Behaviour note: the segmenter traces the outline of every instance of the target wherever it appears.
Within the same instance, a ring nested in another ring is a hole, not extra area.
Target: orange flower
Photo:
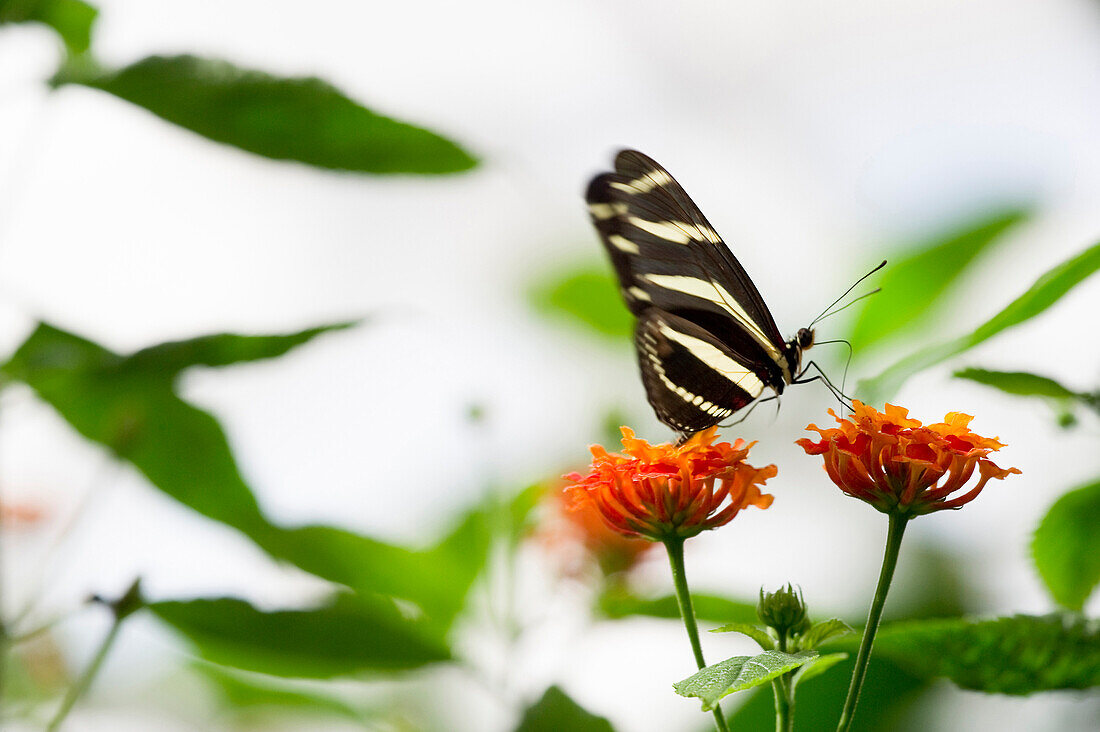
[[[659,540],[690,537],[728,522],[744,507],[754,505],[763,509],[771,505],[773,496],[761,492],[759,486],[778,473],[774,464],[758,469],[743,461],[753,444],[739,439],[732,445],[728,443],[712,444],[717,435],[717,428],[713,427],[694,435],[682,445],[653,445],[635,437],[631,429],[621,426],[623,454],[609,453],[599,445],[591,446],[593,460],[590,473],[585,476],[575,473],[565,476],[572,484],[567,489],[576,507],[593,506],[609,526],[624,535]]]
[[[821,442],[803,438],[796,442],[810,455],[825,455],[825,468],[831,480],[847,494],[870,504],[880,511],[911,516],[947,509],[956,509],[974,499],[990,479],[1021,473],[1017,468],[1000,469],[986,456],[1004,446],[995,438],[985,438],[971,431],[968,426],[973,417],[955,412],[945,415],[944,422],[923,426],[919,420],[909,418],[907,409],[886,403],[884,414],[854,399],[854,414],[844,420],[829,410],[840,427],[823,429],[811,424],[806,428],[820,433]],[[977,468],[979,480],[963,494],[958,495],[975,473]]]
[[[588,502],[577,505],[572,501],[570,495],[559,487],[557,491],[552,491],[553,498],[541,532],[541,537],[568,574],[579,575],[592,564],[596,564],[605,577],[628,571],[634,567],[646,552],[653,548],[653,544],[633,540],[610,528],[594,505]]]

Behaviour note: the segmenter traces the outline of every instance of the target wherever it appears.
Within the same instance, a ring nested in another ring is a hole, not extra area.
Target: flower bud
[[[765,593],[762,587],[760,593],[760,600],[757,607],[758,616],[763,623],[776,631],[780,638],[789,637],[800,634],[809,628],[810,624],[806,614],[806,607],[800,590],[796,591],[789,583],[785,588],[781,587],[775,593]]]

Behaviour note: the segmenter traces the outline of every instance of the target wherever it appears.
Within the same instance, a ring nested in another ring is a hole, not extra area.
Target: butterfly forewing
[[[789,344],[785,344],[766,305],[748,275],[685,191],[664,168],[642,153],[628,150],[617,155],[614,172],[595,177],[586,195],[593,220],[614,265],[626,303],[637,318],[636,344],[646,392],[660,419],[681,432],[693,432],[719,422],[758,397],[765,387],[779,391],[792,380]]]

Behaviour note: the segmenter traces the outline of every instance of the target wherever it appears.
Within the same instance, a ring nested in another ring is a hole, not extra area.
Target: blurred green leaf
[[[712,633],[719,633],[736,632],[744,635],[754,640],[763,650],[771,650],[775,648],[776,642],[768,633],[766,629],[753,624],[747,623],[735,622],[711,630]]]
[[[851,728],[853,732],[877,732],[901,729],[900,722],[911,703],[926,686],[925,682],[901,669],[891,662],[872,657],[858,707]],[[839,717],[847,691],[854,661],[850,658],[836,663],[834,672],[813,677],[813,683],[804,683],[798,686],[794,719],[795,732],[816,732],[834,727]],[[773,696],[771,689],[763,688],[752,692],[748,701],[728,715],[729,729],[741,732],[770,732],[775,729],[775,716]]]
[[[64,42],[70,54],[78,55],[87,51],[90,45],[91,30],[98,13],[96,8],[79,0],[0,0],[0,23],[40,22],[54,29]]]
[[[798,648],[807,650],[814,649],[826,642],[837,637],[855,633],[854,629],[842,620],[833,618],[815,624],[804,634],[798,638]]]
[[[1079,395],[1075,392],[1070,390],[1052,379],[1025,372],[1016,372],[994,371],[976,368],[966,368],[954,372],[954,377],[965,379],[996,388],[1006,393],[1021,396],[1037,396],[1053,398],[1073,398]]]
[[[1043,616],[1015,616],[988,620],[960,619],[908,621],[883,626],[875,642],[875,656],[888,658],[917,675],[927,678],[946,677],[962,688],[992,693],[1019,695],[1058,689],[1084,689],[1100,685],[1100,622],[1066,614]]]
[[[830,654],[817,656],[813,661],[802,666],[796,671],[792,678],[791,684],[793,688],[797,688],[799,684],[812,679],[822,674],[826,671],[847,659],[850,655],[846,653],[834,653]]]
[[[137,467],[154,486],[201,514],[242,531],[272,556],[291,562],[311,573],[362,592],[391,595],[415,602],[438,626],[446,628],[463,606],[465,595],[484,564],[492,531],[491,506],[475,506],[453,532],[435,546],[418,551],[385,543],[328,525],[283,528],[268,521],[239,472],[224,433],[215,418],[181,400],[174,391],[174,380],[183,367],[193,364],[219,365],[277,355],[330,328],[319,328],[284,336],[214,336],[145,349],[129,357],[120,356],[87,340],[42,323],[2,368],[3,374],[28,384],[81,434]]]
[[[103,445],[140,469],[153,484],[197,512],[254,534],[268,527],[252,494],[237,470],[223,432],[212,416],[180,400],[174,392],[174,377],[187,363],[179,355],[186,349],[179,343],[163,350],[147,349],[128,359],[78,336],[41,323],[2,368],[4,375],[28,384],[84,436]],[[243,344],[242,360],[260,358],[258,342],[269,341],[267,353],[274,356],[307,339],[302,333],[288,336],[241,338],[222,336],[221,364],[233,363],[228,344]],[[217,338],[203,338],[206,347],[194,349],[194,355],[208,355]],[[322,328],[306,331],[311,338],[327,329]],[[153,356],[158,353],[166,357],[162,363]]]
[[[597,608],[601,614],[610,619],[616,619],[632,616],[644,616],[668,619],[680,619],[679,608],[675,595],[668,595],[651,599],[638,598],[622,586],[612,585],[603,592],[597,600]],[[735,623],[753,624],[758,621],[755,603],[711,595],[691,593],[696,616],[700,620],[724,624]]]
[[[631,340],[633,332],[633,317],[622,301],[618,286],[607,264],[583,264],[552,275],[535,283],[530,289],[529,300],[536,310],[550,317],[565,317],[567,321],[618,341]]]
[[[1073,288],[1100,268],[1100,242],[1043,274],[1027,291],[971,333],[948,342],[923,349],[899,361],[875,378],[861,381],[858,388],[859,393],[872,395],[867,401],[876,402],[893,394],[911,376],[975,346],[1002,332],[1043,312]]]
[[[76,83],[103,90],[214,141],[225,143],[269,158],[294,160],[322,168],[381,174],[399,173],[436,174],[459,172],[473,168],[478,162],[452,141],[430,131],[377,114],[355,102],[328,83],[316,78],[281,78],[259,71],[238,68],[227,62],[187,56],[151,56],[119,70],[100,72],[80,68],[59,74],[54,84]]]
[[[1100,479],[1066,493],[1049,509],[1036,530],[1032,543],[1032,555],[1039,573],[1051,594],[1058,603],[1072,610],[1081,610],[1085,602],[1100,581]]]
[[[274,358],[282,355],[322,334],[342,330],[358,325],[360,321],[354,321],[311,328],[287,335],[244,335],[225,333],[207,335],[185,340],[163,343],[137,351],[126,359],[126,368],[138,370],[147,369],[163,376],[170,376],[186,368],[197,366],[220,367],[244,362]]]
[[[753,656],[736,656],[706,667],[685,680],[673,684],[674,691],[682,696],[700,698],[704,712],[712,710],[722,698],[729,694],[765,684],[787,672],[810,662],[819,656],[816,651],[801,651],[793,654],[770,650]]]
[[[551,686],[544,694],[539,701],[526,709],[515,732],[613,732],[613,727],[607,719],[592,714],[577,704],[557,686]]]
[[[890,259],[890,264],[878,280],[882,292],[858,304],[850,337],[854,349],[859,352],[878,342],[895,336],[916,324],[939,302],[942,296],[959,278],[978,255],[1000,240],[1005,232],[1026,219],[1026,212],[1019,210],[1011,210],[980,218],[965,225],[946,235],[938,236]]]
[[[305,686],[300,683],[251,672],[245,672],[207,662],[198,661],[192,665],[193,669],[212,684],[225,706],[235,714],[249,714],[267,711],[278,713],[284,711],[293,711],[317,715],[334,715],[362,722],[362,714],[337,697]]]
[[[442,641],[418,625],[402,617],[393,605],[379,599],[368,602],[365,598],[344,594],[337,596],[329,605],[307,610],[261,611],[243,600],[226,598],[155,602],[148,606],[153,613],[187,637],[205,660],[226,666],[283,677],[328,678],[376,670],[388,671],[417,668],[431,663],[450,660],[450,653]]]
[[[1077,422],[1073,413],[1075,404],[1083,405],[1100,413],[1100,391],[1090,393],[1073,391],[1051,378],[1025,372],[1015,372],[993,371],[975,368],[967,368],[955,372],[954,376],[997,388],[1006,393],[1019,396],[1038,397],[1047,399],[1056,412],[1060,426],[1069,427]]]

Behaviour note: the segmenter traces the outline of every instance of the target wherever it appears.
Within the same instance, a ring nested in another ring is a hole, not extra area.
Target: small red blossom
[[[883,413],[854,399],[852,417],[841,418],[829,410],[839,427],[822,429],[811,423],[806,429],[818,432],[821,438],[819,443],[805,437],[796,442],[810,455],[824,455],[825,468],[831,480],[845,493],[868,503],[880,511],[910,516],[958,508],[974,499],[990,479],[1001,479],[1020,470],[1015,468],[1001,469],[988,459],[988,455],[1004,446],[995,438],[981,437],[967,427],[973,417],[957,412],[947,413],[943,422],[924,426],[920,421],[909,417],[906,409],[887,403]],[[979,477],[975,484],[960,495],[976,471]]]
[[[588,476],[575,473],[565,476],[572,484],[566,489],[578,511],[587,506],[594,507],[607,525],[624,535],[657,540],[691,537],[729,522],[741,509],[751,505],[764,509],[771,505],[774,496],[760,492],[760,486],[778,473],[774,464],[758,469],[744,461],[753,444],[740,439],[732,443],[712,444],[718,434],[715,427],[697,433],[681,445],[652,445],[636,437],[631,429],[622,426],[623,454],[609,453],[599,445],[591,446],[593,461]]]

